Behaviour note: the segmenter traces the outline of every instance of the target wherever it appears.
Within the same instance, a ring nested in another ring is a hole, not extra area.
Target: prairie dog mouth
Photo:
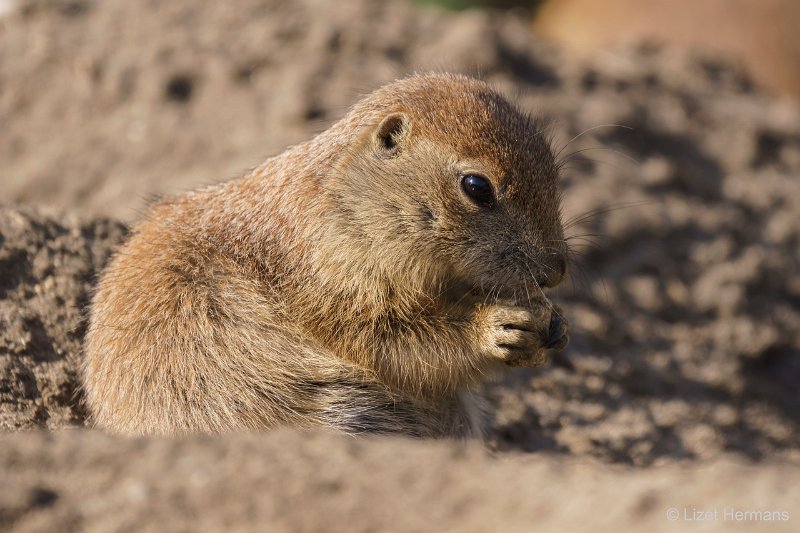
[[[448,281],[448,287],[443,295],[453,301],[464,302],[491,303],[530,308],[539,307],[553,308],[553,304],[540,287],[536,286],[516,285],[500,285],[493,283],[480,284],[463,277],[451,277]]]
[[[509,305],[528,307],[534,307],[543,306],[552,307],[553,305],[547,296],[539,289],[532,290],[523,288],[499,287],[495,287],[488,289],[474,286],[470,293],[477,298],[487,302],[503,303]]]

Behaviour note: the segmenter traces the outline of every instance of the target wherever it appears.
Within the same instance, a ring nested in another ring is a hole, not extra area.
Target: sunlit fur
[[[471,392],[484,377],[506,368],[509,346],[533,353],[542,350],[530,336],[504,328],[505,322],[531,322],[542,313],[542,287],[555,285],[563,276],[565,249],[560,219],[556,166],[542,125],[522,114],[486,84],[465,77],[437,74],[414,76],[383,87],[362,100],[343,119],[313,139],[264,162],[242,178],[156,203],[122,246],[102,276],[93,301],[83,367],[84,391],[93,423],[110,431],[129,434],[171,434],[261,429],[282,425],[324,427],[349,433],[392,432],[423,436],[464,436],[480,432],[479,408]],[[460,176],[467,172],[479,173],[492,181],[498,203],[490,209],[476,205],[461,191]]]

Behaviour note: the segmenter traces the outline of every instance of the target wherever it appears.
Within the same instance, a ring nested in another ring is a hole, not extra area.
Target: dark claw
[[[567,332],[567,322],[559,313],[553,313],[551,319],[548,330],[548,337],[544,347],[551,349],[560,350],[567,346],[569,339]]]

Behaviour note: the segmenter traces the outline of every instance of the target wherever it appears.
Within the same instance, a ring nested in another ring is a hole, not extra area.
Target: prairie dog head
[[[353,231],[373,248],[387,269],[403,270],[411,275],[427,275],[434,271],[467,287],[481,295],[513,299],[541,295],[541,289],[559,284],[566,272],[566,249],[561,221],[557,165],[541,123],[522,113],[486,84],[466,77],[447,75],[419,75],[387,85],[362,100],[344,120],[356,130],[350,151],[342,156],[328,186],[336,210],[353,223]]]

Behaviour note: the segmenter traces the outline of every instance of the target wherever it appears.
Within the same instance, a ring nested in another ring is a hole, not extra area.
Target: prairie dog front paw
[[[562,349],[568,341],[567,324],[560,309],[546,301],[540,305],[530,307],[496,304],[484,306],[480,311],[479,325],[482,348],[489,356],[500,360],[511,366],[537,367],[543,365],[547,360],[546,348]]]

